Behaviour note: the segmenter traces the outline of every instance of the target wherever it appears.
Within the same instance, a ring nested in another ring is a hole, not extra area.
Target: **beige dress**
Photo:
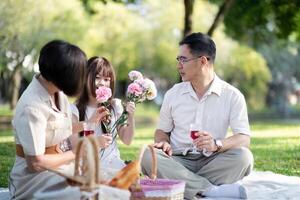
[[[49,94],[37,79],[37,75],[36,75],[21,97],[17,105],[14,117],[12,123],[14,130],[15,140],[16,144],[21,144],[23,148],[25,155],[43,155],[46,147],[52,146],[58,144],[72,134],[71,113],[67,97],[61,91],[59,94],[59,104],[60,110],[56,109],[52,102]],[[47,171],[31,173],[28,169],[25,158],[17,156],[15,162],[10,174],[10,183],[9,188],[12,199],[31,199],[35,192],[42,188],[46,187],[62,180],[62,178],[54,174]],[[58,170],[65,173],[69,174],[73,173],[74,168],[73,163],[60,166]]]

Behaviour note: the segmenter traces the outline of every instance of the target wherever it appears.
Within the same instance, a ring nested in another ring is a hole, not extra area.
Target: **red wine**
[[[190,133],[190,137],[194,140],[198,138],[199,136],[195,134],[199,131],[191,131]]]
[[[94,130],[84,130],[84,136],[94,135]]]

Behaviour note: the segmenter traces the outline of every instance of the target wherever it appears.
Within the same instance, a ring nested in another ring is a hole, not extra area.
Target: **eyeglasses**
[[[190,58],[189,59],[185,57],[181,56],[176,57],[176,59],[179,63],[184,64],[188,62],[202,57],[206,57],[207,60],[209,60],[211,59],[205,56],[202,56],[201,54],[201,56]]]

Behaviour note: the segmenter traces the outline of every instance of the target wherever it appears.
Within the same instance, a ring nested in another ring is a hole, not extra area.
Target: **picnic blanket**
[[[244,178],[240,183],[246,187],[249,200],[271,200],[269,199],[276,200],[294,200],[299,199],[300,191],[300,177],[292,176],[287,176],[267,171],[265,172],[257,171],[253,171],[250,175]],[[229,198],[200,198],[206,200],[229,200]]]
[[[248,199],[253,200],[268,200],[272,199],[272,200],[276,199],[281,200],[294,200],[299,199],[300,191],[300,177],[291,176],[287,176],[270,172],[253,171],[250,175],[244,178],[241,182],[246,188],[248,192]],[[7,188],[0,188],[0,200],[5,200],[9,199],[8,190]],[[217,198],[216,200],[228,200],[228,198]],[[204,200],[213,200],[210,198],[201,198]]]

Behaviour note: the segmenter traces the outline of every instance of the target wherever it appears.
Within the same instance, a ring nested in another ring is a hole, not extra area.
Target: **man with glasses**
[[[219,78],[214,71],[214,64],[216,53],[216,49],[214,41],[207,35],[200,33],[194,33],[184,38],[179,44],[179,53],[177,57],[178,65],[178,70],[183,82],[175,85],[165,94],[164,100],[161,108],[159,121],[157,129],[155,133],[155,144],[158,163],[158,174],[159,178],[175,179],[184,180],[186,183],[185,193],[184,195],[186,199],[193,199],[198,195],[210,197],[247,198],[246,190],[243,186],[235,182],[249,174],[253,166],[253,158],[252,154],[248,148],[250,143],[250,131],[247,113],[247,107],[244,97],[239,90]],[[142,162],[142,167],[145,174],[150,175],[151,157],[147,150]],[[229,125],[233,134],[226,138]],[[195,131],[189,128],[192,124],[196,127]],[[193,139],[190,135],[191,131],[194,131]]]

